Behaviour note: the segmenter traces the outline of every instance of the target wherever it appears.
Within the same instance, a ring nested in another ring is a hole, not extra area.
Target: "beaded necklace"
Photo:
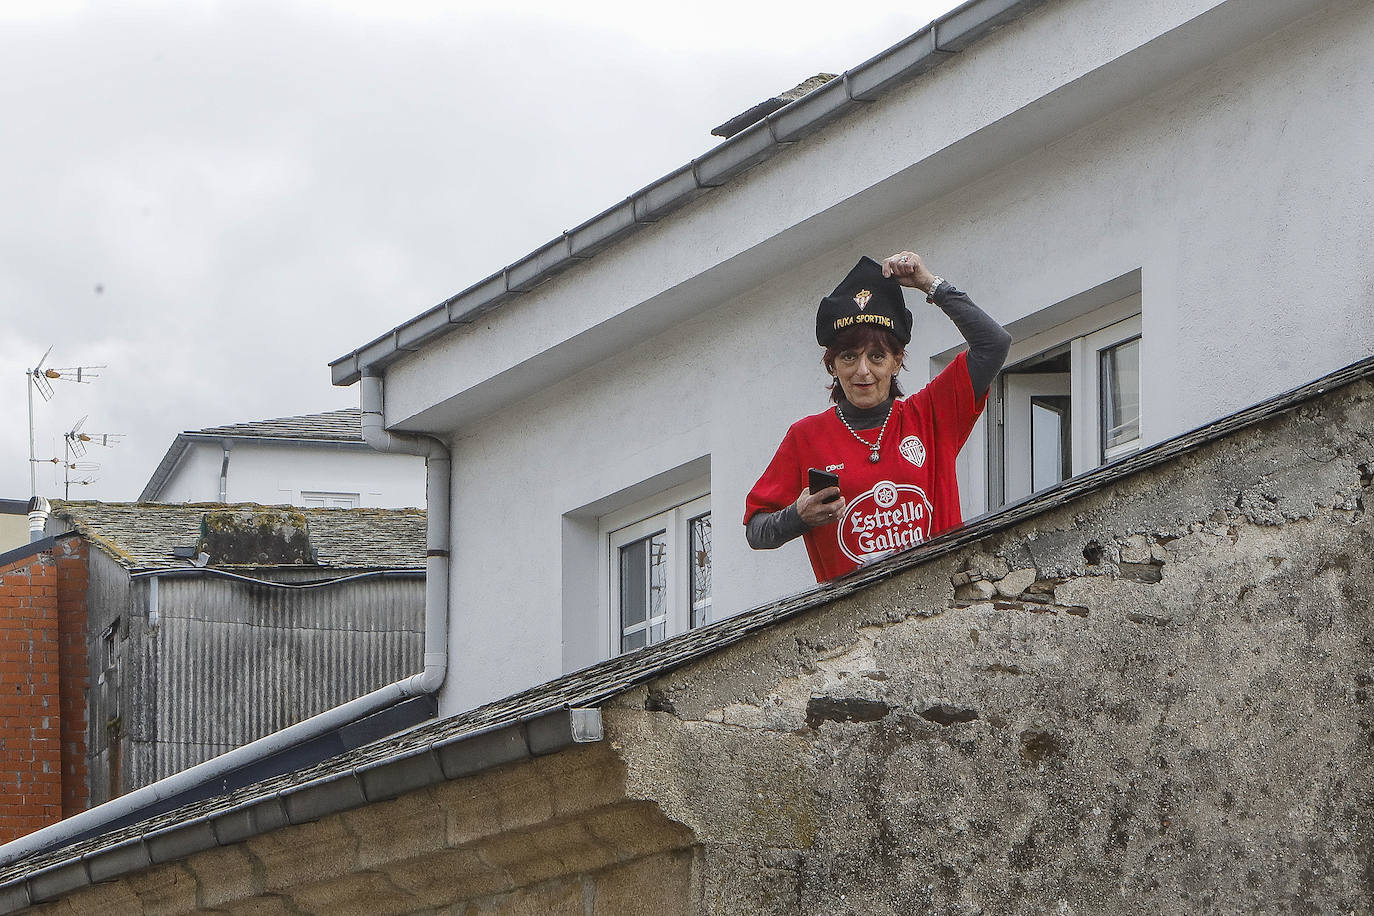
[[[877,440],[871,443],[858,434],[850,424],[837,404],[834,410],[845,427],[861,444],[870,449],[869,462],[875,464],[880,461],[880,448],[884,433],[893,411],[890,406],[879,432]]]

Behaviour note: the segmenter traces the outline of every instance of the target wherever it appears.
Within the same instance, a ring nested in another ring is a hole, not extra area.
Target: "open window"
[[[562,670],[570,671],[655,643],[713,620],[717,613],[712,590],[712,536],[710,456],[703,455],[564,512],[562,519]]]
[[[610,568],[609,584],[612,645],[611,654],[627,652],[659,642],[669,636],[704,624],[711,620],[711,529],[710,496],[703,496],[608,532],[607,539]]]
[[[1140,348],[1142,328],[1137,294],[1018,343],[990,394],[987,462],[989,505],[993,507],[1011,503],[1141,448]]]

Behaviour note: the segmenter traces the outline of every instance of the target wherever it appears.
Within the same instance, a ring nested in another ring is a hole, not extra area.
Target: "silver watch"
[[[935,304],[934,296],[940,285],[946,282],[942,277],[936,275],[933,279],[934,281],[931,286],[928,294],[926,300],[928,303]]]

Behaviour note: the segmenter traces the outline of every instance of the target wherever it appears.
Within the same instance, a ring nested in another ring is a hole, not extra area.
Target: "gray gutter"
[[[529,718],[444,739],[300,784],[246,799],[231,808],[161,828],[56,863],[0,886],[0,914],[12,913],[92,885],[221,846],[227,846],[288,825],[302,824],[499,766],[554,753],[582,743],[599,742],[604,736],[599,709],[560,709]]]
[[[503,305],[581,261],[585,261],[646,225],[654,222],[822,129],[826,125],[925,73],[978,40],[1049,0],[970,0],[905,39],[779,110],[522,258],[330,364],[333,385],[354,385],[367,370],[380,370],[405,355]]]
[[[424,578],[427,570],[420,568],[407,569],[393,568],[377,569],[330,579],[324,579],[305,582],[281,582],[251,577],[208,566],[204,567],[177,567],[153,568],[131,572],[129,579],[135,581],[147,578],[176,578],[217,577],[264,587],[287,589],[310,589],[347,583],[372,578]],[[301,567],[285,567],[291,569],[298,569]]]

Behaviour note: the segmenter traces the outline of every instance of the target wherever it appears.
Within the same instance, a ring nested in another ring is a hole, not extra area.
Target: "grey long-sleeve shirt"
[[[969,345],[966,359],[973,392],[979,397],[986,393],[1005,361],[1012,340],[1007,331],[983,311],[963,292],[943,281],[934,291],[931,297],[954,323]],[[808,528],[794,504],[774,512],[759,512],[750,518],[746,526],[746,539],[753,549],[774,549],[802,535]],[[892,399],[868,409],[856,408],[841,395],[837,408],[854,429],[874,429],[882,426],[892,408]]]

